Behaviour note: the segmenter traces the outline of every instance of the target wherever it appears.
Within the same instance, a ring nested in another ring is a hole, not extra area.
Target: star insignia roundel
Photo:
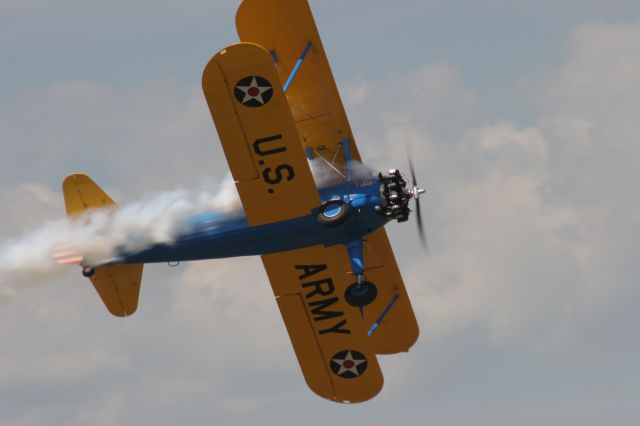
[[[361,353],[354,350],[347,350],[336,353],[331,359],[330,364],[331,371],[338,376],[344,378],[356,378],[363,374],[367,368],[367,358]]]
[[[269,81],[262,77],[258,76],[250,76],[242,79],[235,86],[234,94],[238,102],[249,107],[259,107],[264,105],[269,102],[273,94],[273,90]]]

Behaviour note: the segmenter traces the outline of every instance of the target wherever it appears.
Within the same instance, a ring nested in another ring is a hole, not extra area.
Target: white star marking
[[[331,360],[340,366],[339,370],[336,374],[341,376],[344,372],[348,371],[355,375],[355,376],[359,376],[359,371],[358,373],[357,366],[367,361],[364,359],[354,359],[351,351],[348,351],[344,359],[335,358]]]
[[[241,102],[244,104],[253,99],[257,100],[260,104],[264,105],[264,101],[262,95],[263,93],[273,89],[268,86],[259,86],[255,77],[254,76],[249,86],[235,86],[240,90],[245,94],[245,95]]]

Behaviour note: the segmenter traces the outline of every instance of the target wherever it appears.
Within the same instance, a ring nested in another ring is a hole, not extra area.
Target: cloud
[[[61,181],[69,173],[83,171],[103,182],[102,176],[109,176],[111,180],[106,186],[116,185],[125,195],[138,196],[143,191],[164,189],[185,184],[196,185],[206,176],[222,177],[227,168],[203,95],[196,85],[186,87],[168,84],[153,84],[127,89],[83,81],[67,81],[42,89],[29,89],[17,95],[12,109],[0,118],[0,129],[3,135],[0,146],[6,154],[0,158],[4,184],[20,184],[25,175],[30,182],[48,181]],[[30,173],[23,173],[23,164],[30,164]],[[120,173],[109,173],[115,167]]]
[[[357,93],[353,114],[360,141],[366,161],[371,152],[362,147],[377,146],[382,148],[373,153],[375,163],[389,162],[404,163],[402,143],[408,145],[428,192],[424,200],[432,251],[426,264],[403,242],[416,240],[405,225],[395,249],[405,260],[405,277],[420,315],[424,320],[423,334],[446,338],[472,328],[485,330],[490,342],[497,345],[525,345],[537,350],[559,352],[575,350],[577,344],[589,347],[584,320],[607,314],[615,318],[620,303],[633,294],[631,277],[637,276],[631,257],[637,244],[631,236],[640,231],[637,197],[631,196],[640,177],[633,163],[640,157],[640,144],[632,143],[640,131],[634,116],[638,98],[638,55],[640,28],[637,24],[592,23],[580,26],[571,34],[568,55],[564,62],[532,85],[540,113],[528,126],[506,121],[476,125],[478,96],[462,81],[453,67],[443,64],[423,67],[404,76],[374,83],[355,82],[344,91]],[[619,270],[621,262],[628,265],[626,274]]]
[[[46,184],[33,182],[25,182],[12,186],[0,185],[0,200],[2,200],[2,204],[0,204],[0,216],[3,220],[0,223],[0,231],[6,235],[15,235],[19,230],[33,228],[41,226],[43,222],[56,215],[62,215],[64,211],[64,206],[61,202],[60,195],[54,191]]]
[[[553,72],[551,85],[554,90],[547,93],[561,108],[568,104],[579,111],[605,112],[611,108],[616,110],[618,106],[637,101],[637,96],[629,96],[631,91],[637,91],[640,87],[640,78],[636,71],[640,66],[640,23],[636,22],[619,23],[599,22],[582,24],[572,32],[569,43],[569,56],[559,70]]]
[[[530,166],[518,166],[517,159],[526,157],[527,147],[517,146],[522,152],[512,152],[513,147],[491,146],[489,157],[498,149],[505,155],[510,152],[516,159],[506,161],[499,156],[487,165],[487,174],[474,181],[444,182],[435,189],[432,199],[435,206],[436,225],[432,229],[438,242],[426,267],[414,266],[408,276],[416,282],[421,274],[426,274],[426,282],[416,299],[432,333],[438,335],[458,332],[472,326],[483,326],[494,343],[516,342],[534,347],[543,344],[559,323],[567,323],[566,312],[582,294],[581,275],[577,269],[573,251],[579,243],[565,233],[567,228],[587,226],[594,215],[569,205],[552,203],[544,198],[544,168],[537,162]],[[505,138],[504,129],[499,126],[481,130],[485,137],[478,140],[479,150],[487,150],[482,146],[488,133],[494,132],[501,138]]]

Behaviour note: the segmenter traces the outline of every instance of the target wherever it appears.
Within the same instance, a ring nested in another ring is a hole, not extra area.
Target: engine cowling
[[[409,216],[410,210],[408,206],[409,201],[412,197],[411,193],[406,190],[407,182],[402,176],[398,169],[390,169],[387,174],[379,173],[378,176],[380,183],[380,192],[382,203],[375,208],[378,213],[391,220],[395,219],[399,222],[407,221]]]

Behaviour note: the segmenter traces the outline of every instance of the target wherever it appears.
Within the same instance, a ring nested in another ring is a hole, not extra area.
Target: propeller
[[[413,164],[410,156],[408,156],[408,160],[412,181],[412,189],[408,191],[410,195],[415,201],[416,207],[416,214],[418,231],[421,242],[424,248],[428,251],[428,247],[426,233],[423,225],[421,212],[419,199],[421,194],[425,193],[427,191],[425,189],[418,186]]]

